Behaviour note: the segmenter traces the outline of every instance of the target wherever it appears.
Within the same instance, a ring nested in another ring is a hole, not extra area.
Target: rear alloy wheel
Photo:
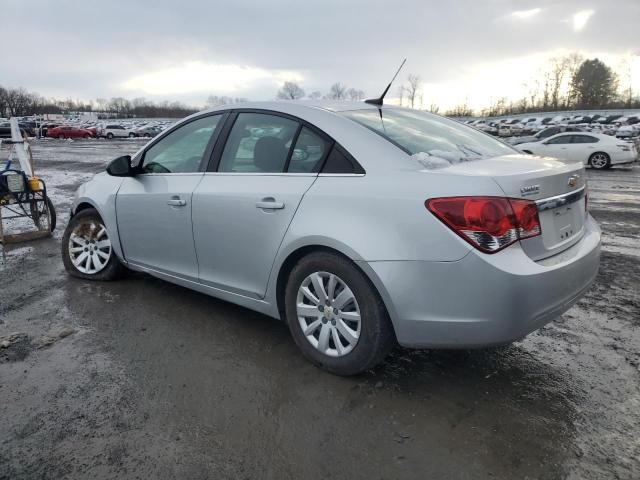
[[[115,138],[114,137],[113,133],[107,133],[106,138],[111,140],[111,139]]]
[[[65,267],[69,274],[85,279],[104,280],[111,280],[120,276],[126,270],[113,251],[112,244],[108,232],[96,210],[92,209],[87,209],[81,211],[72,218],[65,231],[62,241],[62,254]]]
[[[609,155],[603,152],[596,152],[590,156],[589,161],[590,166],[595,169],[605,169],[611,167],[610,159]]]
[[[132,132],[128,134],[129,138],[134,138],[136,135]]]
[[[336,275],[326,272],[315,272],[305,278],[298,290],[297,301],[297,315],[299,324],[306,338],[313,347],[321,353],[333,357],[340,357],[349,354],[357,344],[361,329],[361,315],[359,306],[354,294],[342,279]]]
[[[319,367],[339,375],[354,375],[371,368],[383,360],[395,343],[395,336],[385,307],[377,292],[364,273],[345,257],[329,252],[317,252],[302,258],[290,273],[285,292],[285,307],[286,319],[295,341],[307,359]]]

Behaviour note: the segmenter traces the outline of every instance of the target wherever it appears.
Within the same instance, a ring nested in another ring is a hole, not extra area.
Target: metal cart
[[[7,145],[11,151],[8,158],[0,168],[0,243],[3,247],[3,258],[5,254],[5,246],[8,244],[48,237],[56,227],[56,215],[54,207],[48,195],[45,182],[41,179],[34,176],[31,152],[27,141],[23,139],[16,121],[12,118],[12,140],[0,140],[0,146]],[[9,225],[17,225],[19,231],[15,233],[9,233]]]

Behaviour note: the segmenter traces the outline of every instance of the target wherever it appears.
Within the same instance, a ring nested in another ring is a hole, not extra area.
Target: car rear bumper
[[[600,229],[592,218],[588,217],[583,238],[579,242],[563,252],[552,257],[536,262],[530,259],[517,244],[495,255],[487,255],[473,250],[461,260],[453,262],[395,261],[371,262],[367,264],[388,308],[399,343],[403,346],[421,348],[473,348],[511,343],[542,327],[571,307],[588,289],[597,275],[600,255]]]

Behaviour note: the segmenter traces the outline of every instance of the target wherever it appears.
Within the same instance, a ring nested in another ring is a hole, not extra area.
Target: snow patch
[[[410,156],[419,162],[427,169],[438,169],[447,167],[451,165],[463,162],[480,159],[483,157],[479,156],[464,156],[459,153],[435,149],[428,152],[419,152]]]

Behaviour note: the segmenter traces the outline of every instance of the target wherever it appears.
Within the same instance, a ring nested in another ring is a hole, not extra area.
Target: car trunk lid
[[[523,249],[532,260],[540,260],[561,252],[576,243],[584,234],[585,206],[585,174],[583,165],[579,163],[572,163],[550,158],[525,155],[510,155],[474,161],[458,163],[444,169],[449,173],[478,176],[489,176],[497,183],[507,197],[531,200],[537,203],[542,235],[519,241]]]

